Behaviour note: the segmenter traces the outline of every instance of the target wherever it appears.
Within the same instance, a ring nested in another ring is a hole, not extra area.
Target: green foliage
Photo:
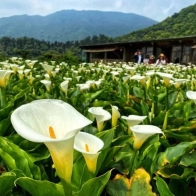
[[[185,36],[195,35],[196,33],[196,25],[195,27],[196,21],[195,15],[196,11],[196,5],[193,5],[183,9],[178,13],[174,13],[173,16],[167,18],[161,22],[157,24],[155,24],[149,27],[136,31],[130,33],[119,37],[115,38],[115,41],[119,41],[138,40],[149,40],[167,38]]]

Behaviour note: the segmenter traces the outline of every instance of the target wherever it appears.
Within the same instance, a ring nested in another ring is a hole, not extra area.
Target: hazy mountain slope
[[[14,37],[14,38],[26,36],[27,37],[32,37],[38,39],[50,41],[58,41],[79,40],[83,39],[88,36],[103,34],[111,37],[115,37],[123,35],[136,30],[150,26],[157,23],[156,21],[143,16],[138,15],[130,13],[111,12],[95,11],[82,11],[68,10],[64,10],[45,16],[46,17],[36,15],[34,16],[23,15],[0,18],[0,37],[7,36]]]
[[[152,39],[165,38],[181,36],[185,36],[196,35],[196,4],[183,9],[178,13],[176,13],[171,17],[169,17],[163,21],[150,27],[136,31],[133,32],[119,37],[115,38],[116,41],[140,40],[147,40]]]

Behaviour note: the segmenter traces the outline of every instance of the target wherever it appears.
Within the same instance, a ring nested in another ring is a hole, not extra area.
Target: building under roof
[[[133,57],[135,52],[139,50],[142,52],[143,58],[147,55],[154,55],[157,59],[160,53],[162,53],[167,56],[170,62],[176,62],[176,59],[178,59],[179,63],[183,64],[192,63],[196,63],[196,35],[191,35],[193,36],[188,36],[168,38],[158,39],[146,40],[142,40],[122,42],[107,43],[90,45],[83,45],[79,47],[83,50],[84,57],[86,62],[99,62],[101,59],[105,62],[130,62],[134,61]]]

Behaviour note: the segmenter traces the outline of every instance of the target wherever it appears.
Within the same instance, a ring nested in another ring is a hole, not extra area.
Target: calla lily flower
[[[196,91],[190,91],[192,90],[188,91],[187,90],[186,95],[187,97],[192,100],[196,103]]]
[[[95,80],[90,80],[86,81],[87,82],[85,83],[90,85],[90,87],[95,88]]]
[[[71,183],[71,178],[73,162],[73,155],[74,139],[77,133],[84,127],[88,125],[92,122],[81,114],[74,108],[70,105],[60,100],[50,99],[45,99],[41,100],[37,100],[27,104],[21,106],[14,111],[11,116],[11,121],[14,128],[19,135],[28,140],[34,142],[42,142],[46,145],[49,150],[55,166],[56,171],[61,180],[69,184]]]
[[[41,80],[40,82],[44,84],[46,88],[47,91],[50,91],[51,83],[51,81],[47,80]]]
[[[22,80],[24,77],[24,72],[25,71],[21,70],[16,71],[18,72],[19,79]]]
[[[74,143],[74,149],[82,153],[86,162],[86,164],[88,168],[89,171],[94,174],[96,172],[97,160],[100,153],[99,151],[103,148],[104,144],[102,140],[95,136],[84,132],[80,132],[76,135]]]
[[[130,74],[133,76],[136,68],[128,66],[127,66],[124,68],[128,71],[130,71]]]
[[[51,74],[55,79],[56,76],[57,72],[58,71],[54,70],[52,72],[51,70]]]
[[[82,76],[77,76],[76,79],[79,83],[80,79]]]
[[[120,112],[118,111],[118,107],[116,106],[111,106],[112,108],[112,127],[115,127],[117,124],[118,119],[120,116]]]
[[[181,85],[182,84],[188,80],[186,79],[174,79],[175,82],[172,84],[174,85],[177,90]]]
[[[25,76],[26,76],[30,73],[31,69],[25,69],[24,72]]]
[[[97,88],[99,88],[101,84],[101,83],[100,79],[99,81],[95,81],[95,84]]]
[[[28,78],[30,84],[32,85],[34,80],[36,79],[31,75],[26,77]]]
[[[10,68],[14,71],[15,74],[17,72],[19,65],[15,64],[10,64]]]
[[[68,85],[69,81],[65,81],[61,83],[60,86],[62,90],[66,95],[67,96]]]
[[[172,79],[173,75],[174,74],[170,74],[159,72],[156,73],[160,76],[161,76],[164,81],[166,87],[168,87],[170,83],[170,79]]]
[[[98,131],[102,131],[103,130],[104,122],[110,119],[111,119],[111,114],[107,111],[105,110],[101,107],[92,107],[88,109],[88,113],[89,112],[96,118]]]
[[[7,81],[8,80],[11,73],[13,73],[13,71],[11,70],[0,70],[0,87],[6,87]]]
[[[46,70],[49,75],[51,75],[51,71],[53,70],[53,66],[46,64],[42,63],[44,64],[41,64],[44,69]]]
[[[137,125],[143,121],[147,116],[145,116],[131,115],[127,116],[129,117],[125,116],[121,116],[121,118],[127,121],[128,125],[128,133],[131,134],[131,129],[129,128],[135,125]]]
[[[89,90],[90,88],[90,84],[76,84],[76,86],[79,86],[81,92],[85,90]]]
[[[152,125],[134,125],[136,126],[131,126],[130,129],[132,130],[134,137],[134,149],[139,149],[142,145],[146,139],[152,135],[157,134],[164,134],[159,127]]]
[[[123,79],[124,83],[126,83],[130,78],[129,74],[128,76],[124,76]]]
[[[144,76],[139,75],[135,75],[130,78],[132,80],[136,80],[140,81],[140,82],[144,87],[146,83],[145,79],[146,81],[146,77]]]

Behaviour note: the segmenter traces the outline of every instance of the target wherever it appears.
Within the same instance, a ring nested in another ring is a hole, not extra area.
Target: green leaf
[[[194,169],[192,168],[185,168],[181,166],[174,166],[168,167],[170,166],[166,166],[163,168],[158,171],[157,170],[157,174],[158,174],[164,177],[164,178],[179,179],[185,179],[189,178],[192,174],[193,172],[194,174]]]
[[[179,180],[178,178],[178,180],[172,179],[171,178],[168,184],[169,188],[174,195],[177,196],[188,196],[192,195],[190,193],[190,189],[188,188],[190,181],[186,179]]]
[[[174,104],[176,101],[178,95],[178,91],[173,91],[175,92],[170,92],[168,95],[168,105],[170,109]]]
[[[96,136],[100,138],[104,143],[104,145],[103,149],[108,148],[106,147],[110,146],[111,143],[114,137],[114,134],[115,128],[113,128],[109,130],[105,130],[96,134]]]
[[[151,176],[153,172],[154,174],[154,164],[156,164],[155,160],[157,156],[158,151],[160,146],[160,142],[155,142],[157,143],[152,144],[146,148],[146,149],[140,157],[140,160],[138,164],[138,167],[141,167],[144,168]]]
[[[143,101],[140,102],[142,109],[142,115],[144,116],[148,116],[149,114],[149,107],[147,103]]]
[[[180,162],[180,165],[182,165],[186,167],[190,166],[195,167],[196,167],[196,151],[192,151],[194,152],[190,152],[189,154],[185,154],[182,158]]]
[[[51,182],[47,181],[42,181],[34,180],[30,178],[26,177],[21,177],[16,180],[15,183],[20,186],[28,192],[33,196],[49,195],[50,196],[65,196],[64,193],[63,186],[59,184],[55,184]]]
[[[33,158],[26,152],[10,141],[3,137],[0,137],[0,156],[9,170],[18,169],[23,171],[25,175],[32,178],[39,179],[41,178],[41,175],[40,170],[38,166],[34,164]]]
[[[113,168],[113,166],[115,163],[115,157],[120,150],[122,150],[123,146],[117,146],[103,150],[104,152],[104,156],[105,158],[101,166],[100,171],[101,172],[103,172],[109,169]],[[99,162],[98,163],[99,165]]]
[[[0,122],[0,136],[3,136],[4,135],[11,124],[10,119],[10,117],[9,117],[1,121]]]
[[[133,93],[136,97],[141,98],[145,97],[144,96],[144,92],[141,88],[134,86],[133,89]]]
[[[3,174],[0,177],[0,195],[8,195],[6,194],[10,193],[14,186],[14,182],[16,179],[16,175],[14,173],[10,172],[7,172]]]
[[[113,140],[111,146],[121,146],[127,144],[125,143],[129,143],[133,141],[133,137],[129,135],[123,135],[121,136],[120,136]]]
[[[0,177],[0,195],[4,196],[11,192],[15,185],[14,182],[18,177],[20,177],[24,176],[21,171],[17,170],[12,170],[14,171],[8,172],[3,173]]]
[[[164,167],[167,163],[167,167],[169,165],[172,165],[179,161],[180,161],[181,157],[185,154],[189,152],[196,147],[196,141],[192,142],[183,142],[173,147],[171,147],[167,148],[165,152],[160,153],[158,157],[158,167]]]
[[[73,166],[72,175],[72,185],[73,189],[75,192],[79,191],[84,183],[89,180],[92,176],[90,172],[89,172],[87,167],[86,164],[86,163],[82,155],[75,161],[75,162]]]
[[[111,174],[111,170],[102,175],[98,177],[93,178],[84,183],[79,192],[73,194],[73,196],[90,196],[94,195],[99,196],[101,195],[104,189],[110,178]]]
[[[7,115],[8,117],[10,113],[14,108],[14,104],[13,103],[9,103],[5,108],[1,109],[0,110],[0,120],[5,119],[3,118],[7,118]]]
[[[174,193],[173,195],[169,189],[168,185],[167,184],[161,177],[157,176],[155,177],[156,183],[156,185],[158,190],[160,194],[160,196],[175,196]]]
[[[189,101],[186,103],[185,104],[183,108],[183,114],[186,121],[188,121],[190,112],[191,110],[191,103],[193,102]]]
[[[129,196],[127,195],[134,196],[156,196],[156,194],[152,192],[152,188],[150,184],[150,177],[149,175],[144,169],[140,168],[141,169],[137,169],[131,178],[132,179],[129,179],[125,177],[120,175],[116,175],[115,179],[109,182],[107,186],[107,190],[109,194],[109,195],[116,196]]]

